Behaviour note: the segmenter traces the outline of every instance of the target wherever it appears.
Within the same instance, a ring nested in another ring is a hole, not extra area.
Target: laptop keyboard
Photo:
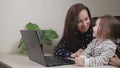
[[[74,64],[74,61],[72,60],[67,59],[59,57],[49,56],[45,56],[46,62],[50,65],[55,65],[53,66],[60,65],[65,65],[70,64]]]

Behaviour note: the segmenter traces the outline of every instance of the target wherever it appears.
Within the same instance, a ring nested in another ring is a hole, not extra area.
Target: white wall
[[[99,16],[104,14],[119,15],[120,15],[120,10],[119,6],[120,0],[0,0],[0,53],[13,53],[17,52],[17,47],[19,43],[19,41],[21,37],[19,30],[23,29],[26,23],[30,21],[39,25],[42,29],[46,29],[51,28],[55,30],[59,34],[59,38],[55,40],[54,41],[53,45],[56,45],[60,38],[61,38],[64,26],[64,22],[66,13],[70,6],[74,4],[75,3],[79,3],[79,2],[83,3],[88,6],[92,14],[92,16]]]

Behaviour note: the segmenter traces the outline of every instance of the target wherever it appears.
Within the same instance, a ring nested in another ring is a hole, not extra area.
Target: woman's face
[[[79,22],[77,26],[78,30],[82,32],[86,32],[88,29],[90,25],[90,20],[87,10],[83,9],[85,10],[82,10],[79,14],[78,18]]]
[[[100,19],[98,18],[95,23],[95,26],[93,28],[93,37],[97,37],[98,33],[97,35],[100,22]]]

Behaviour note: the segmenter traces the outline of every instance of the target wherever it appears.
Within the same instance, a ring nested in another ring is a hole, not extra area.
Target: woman
[[[92,34],[93,32],[91,22],[90,24],[91,19],[91,15],[89,9],[84,5],[80,3],[79,3],[72,5],[70,9],[68,10],[65,21],[64,32],[62,38],[58,44],[59,45],[55,46],[54,51],[55,49],[55,53],[53,53],[57,56],[66,57],[74,57],[76,56],[83,51],[92,40],[93,38]],[[75,54],[72,54],[73,53]]]

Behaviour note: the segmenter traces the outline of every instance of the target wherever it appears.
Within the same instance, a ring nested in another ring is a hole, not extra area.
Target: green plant
[[[41,43],[41,44],[46,45],[52,45],[52,40],[58,38],[58,34],[56,33],[57,32],[51,29],[48,29],[44,30],[40,29],[40,27],[36,24],[30,22],[26,24],[25,29],[26,30],[33,30],[37,31],[39,39]],[[22,38],[21,37],[20,42],[18,48],[21,48],[22,52],[25,53],[26,53],[26,48]]]

